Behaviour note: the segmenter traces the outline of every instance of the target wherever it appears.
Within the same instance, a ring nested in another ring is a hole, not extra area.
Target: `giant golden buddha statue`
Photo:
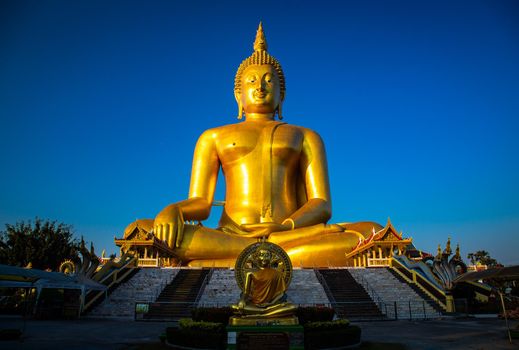
[[[269,242],[280,245],[289,255],[294,265],[307,267],[345,265],[345,254],[372,230],[374,223],[338,224],[326,224],[331,216],[331,201],[325,148],[319,135],[312,130],[276,120],[282,120],[282,106],[285,95],[285,79],[280,63],[267,52],[267,43],[260,23],[254,44],[254,53],[240,64],[235,77],[234,93],[238,106],[238,119],[245,117],[244,121],[207,130],[199,137],[194,153],[190,187],[188,199],[168,205],[153,219],[140,219],[127,227],[125,235],[137,226],[144,229],[167,244],[182,263],[201,266],[232,266],[240,252],[247,246],[265,236]],[[226,190],[224,209],[217,229],[186,223],[205,220],[210,214],[220,166],[225,177]]]

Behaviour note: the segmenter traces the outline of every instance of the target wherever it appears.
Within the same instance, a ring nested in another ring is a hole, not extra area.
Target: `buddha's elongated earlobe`
[[[242,103],[240,99],[238,99],[238,114],[237,119],[241,120],[243,115],[243,110]]]
[[[282,112],[282,103],[284,102],[280,102],[277,109],[278,115],[279,120],[282,120],[283,119]]]

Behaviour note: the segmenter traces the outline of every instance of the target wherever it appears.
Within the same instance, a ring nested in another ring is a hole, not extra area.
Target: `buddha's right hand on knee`
[[[157,238],[167,243],[170,248],[179,248],[183,238],[184,224],[184,219],[182,209],[176,204],[170,204],[161,211],[156,217],[154,221],[154,233]]]

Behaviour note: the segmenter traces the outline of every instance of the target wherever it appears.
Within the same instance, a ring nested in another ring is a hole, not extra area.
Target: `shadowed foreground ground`
[[[139,349],[167,349],[158,342],[158,337],[170,323],[154,322],[137,322],[129,321],[85,319],[73,321],[40,321],[30,320],[25,323],[19,318],[0,318],[0,329],[15,328],[25,329],[21,341],[0,341],[0,348],[5,349]],[[460,318],[447,318],[442,320],[412,321],[358,322],[362,329],[362,339],[364,343],[359,349],[418,349],[422,350],[453,349],[476,349],[481,350],[492,349],[519,349],[519,340],[514,340],[514,344],[509,344],[504,321],[496,318],[488,319]],[[512,321],[511,325],[516,326],[519,321]]]

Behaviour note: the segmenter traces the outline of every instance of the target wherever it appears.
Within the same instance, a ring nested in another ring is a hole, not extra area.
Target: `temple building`
[[[349,266],[358,267],[377,267],[390,266],[392,258],[394,254],[401,255],[406,255],[410,258],[415,259],[421,259],[421,254],[417,252],[412,243],[412,238],[403,238],[402,232],[399,234],[393,226],[389,218],[386,226],[377,231],[373,226],[372,234],[367,238],[359,241],[356,247],[352,248],[351,252],[345,254]]]
[[[176,265],[177,261],[174,257],[173,249],[168,246],[164,241],[160,240],[155,236],[137,223],[127,228],[124,233],[123,238],[118,238],[114,237],[114,241],[116,246],[120,247],[120,255],[122,256],[126,253],[130,253],[138,258],[138,267],[159,267]]]

